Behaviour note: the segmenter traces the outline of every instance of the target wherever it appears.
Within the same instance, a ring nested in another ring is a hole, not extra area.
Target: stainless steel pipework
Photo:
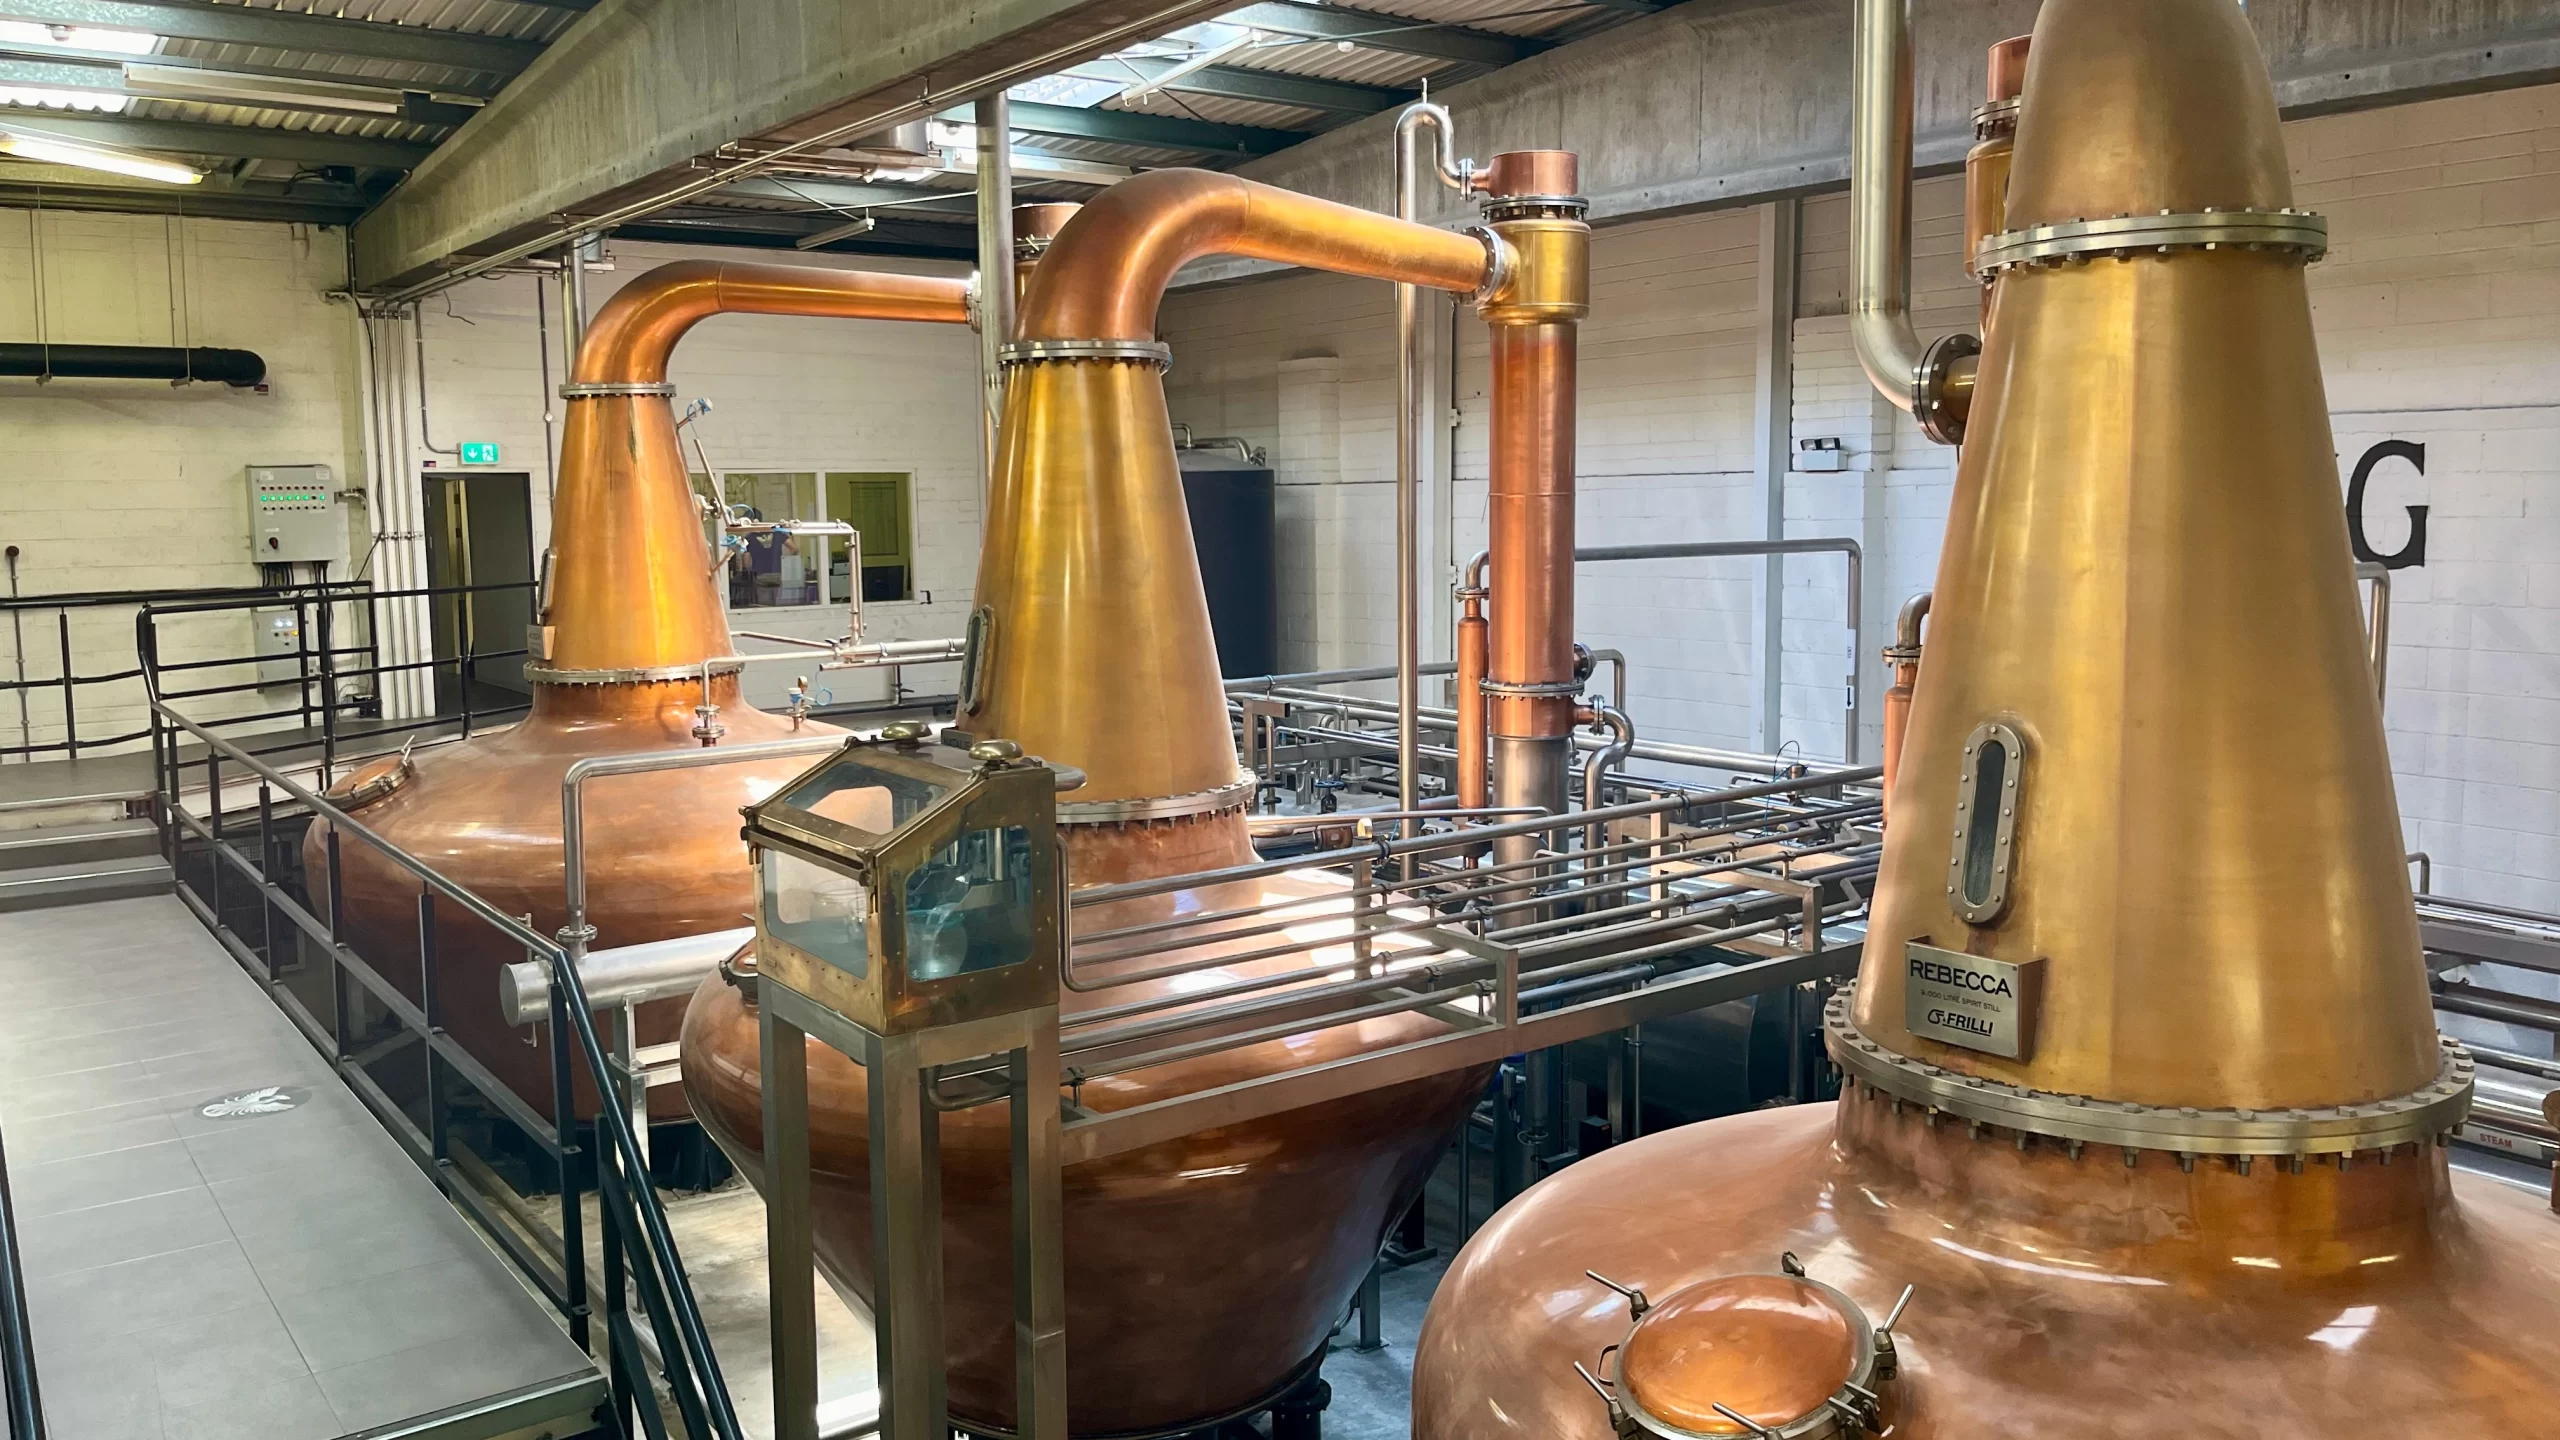
[[[1850,310],[1853,340],[1863,370],[1877,390],[1905,411],[1912,409],[1921,348],[1910,314],[1913,94],[1909,0],[1858,0],[1855,17],[1851,175],[1853,297]]]
[[[1636,728],[1630,718],[1615,706],[1604,704],[1596,707],[1597,725],[1606,729],[1612,737],[1610,743],[1588,755],[1584,767],[1584,809],[1599,809],[1607,770],[1625,761],[1637,740]],[[1606,824],[1594,824],[1586,827],[1584,840],[1586,852],[1597,850],[1606,843]]]
[[[1399,803],[1402,810],[1414,811],[1420,802],[1416,715],[1419,704],[1419,513],[1421,422],[1421,288],[1402,282],[1395,287],[1398,335],[1397,544],[1397,672]],[[1407,107],[1397,120],[1394,166],[1396,217],[1410,222],[1420,219],[1424,162],[1421,149],[1426,131],[1433,140],[1428,172],[1442,184],[1465,194],[1474,189],[1474,162],[1456,158],[1451,120],[1445,109],[1426,100]]]
[[[1797,539],[1679,543],[1576,549],[1577,563],[1615,562],[1689,558],[1717,558],[1814,553],[1841,553],[1848,565],[1843,594],[1850,641],[1843,763],[1857,765],[1863,712],[1865,627],[1863,601],[1863,546],[1848,537],[1812,537]],[[1861,0],[1861,15],[1881,0]],[[1907,183],[1908,158],[1906,146],[1905,167]]]
[[[1851,331],[1862,368],[1879,393],[1916,418],[1930,438],[1944,444],[1959,444],[1970,399],[1973,359],[1981,345],[1972,335],[1952,335],[1924,349],[1910,314],[1914,90],[1909,0],[1856,0],[1851,171]]]
[[[982,441],[985,464],[981,474],[981,512],[997,459],[996,439],[1001,420],[1005,382],[1000,350],[1015,338],[1016,260],[1012,222],[1013,188],[1010,148],[1009,100],[1000,89],[975,101],[977,153],[976,217],[978,248],[976,299],[982,390]],[[861,573],[857,565],[851,577],[858,593]]]

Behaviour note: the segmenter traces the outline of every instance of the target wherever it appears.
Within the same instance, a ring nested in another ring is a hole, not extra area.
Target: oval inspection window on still
[[[1980,743],[1972,758],[1972,788],[1975,796],[1964,840],[1961,893],[1968,906],[1982,907],[1990,902],[1998,871],[1998,838],[2000,807],[1996,801],[2004,788],[2010,757],[2007,745],[1997,738]]]
[[[2014,839],[2026,752],[2019,734],[2007,724],[1992,720],[1975,729],[1964,747],[1947,892],[1960,916],[1976,926],[1995,923],[2007,907],[2016,861]]]

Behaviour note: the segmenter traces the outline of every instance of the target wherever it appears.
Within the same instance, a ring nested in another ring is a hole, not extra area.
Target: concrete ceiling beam
[[[356,228],[357,284],[377,293],[415,286],[462,263],[549,240],[582,222],[668,195],[715,172],[723,147],[746,139],[797,140],[856,125],[872,131],[942,111],[1013,83],[1050,73],[1215,13],[1232,0],[740,0],[713,6],[686,0],[604,0],[434,154]]]

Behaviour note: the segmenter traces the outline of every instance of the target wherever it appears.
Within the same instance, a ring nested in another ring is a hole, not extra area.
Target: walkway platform
[[[325,1440],[353,1436],[471,1440],[584,1433],[606,1381],[555,1320],[179,901],[165,896],[0,915],[0,1131],[14,1191],[44,1406],[53,1440]]]

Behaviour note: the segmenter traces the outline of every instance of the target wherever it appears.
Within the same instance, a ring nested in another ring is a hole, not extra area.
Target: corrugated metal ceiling
[[[1332,0],[1331,8],[1377,19],[1375,27],[1356,25],[1352,41],[1294,40],[1266,33],[1262,42],[1219,59],[1222,66],[1368,88],[1387,107],[1423,86],[1481,73],[1483,66],[1359,42],[1359,38],[1450,27],[1559,42],[1635,18],[1622,9],[1549,0]],[[577,9],[522,0],[209,0],[219,6],[548,44],[566,34],[580,17]],[[292,48],[170,37],[159,53],[212,69],[279,70],[459,98],[490,94],[506,76],[452,65]],[[431,145],[451,133],[451,127],[394,116],[339,113],[191,99],[135,98],[123,113],[135,118]],[[1358,117],[1338,102],[1324,108],[1218,92],[1215,73],[1136,99],[1106,94],[1097,110],[1311,135]],[[1178,164],[1227,166],[1247,158],[1241,153],[1122,139],[1025,134],[1020,143],[1054,155],[1138,170]],[[707,199],[711,208],[735,211],[826,213],[784,197],[723,195]],[[1024,198],[1076,198],[1093,187],[1020,176]],[[249,173],[280,177],[298,168],[291,160],[265,160]],[[923,189],[966,191],[966,176],[944,176],[924,182]],[[1143,47],[1157,57],[1180,58],[1183,41]],[[1094,62],[1076,74],[1109,76],[1108,62]],[[0,113],[61,114],[10,106]]]

